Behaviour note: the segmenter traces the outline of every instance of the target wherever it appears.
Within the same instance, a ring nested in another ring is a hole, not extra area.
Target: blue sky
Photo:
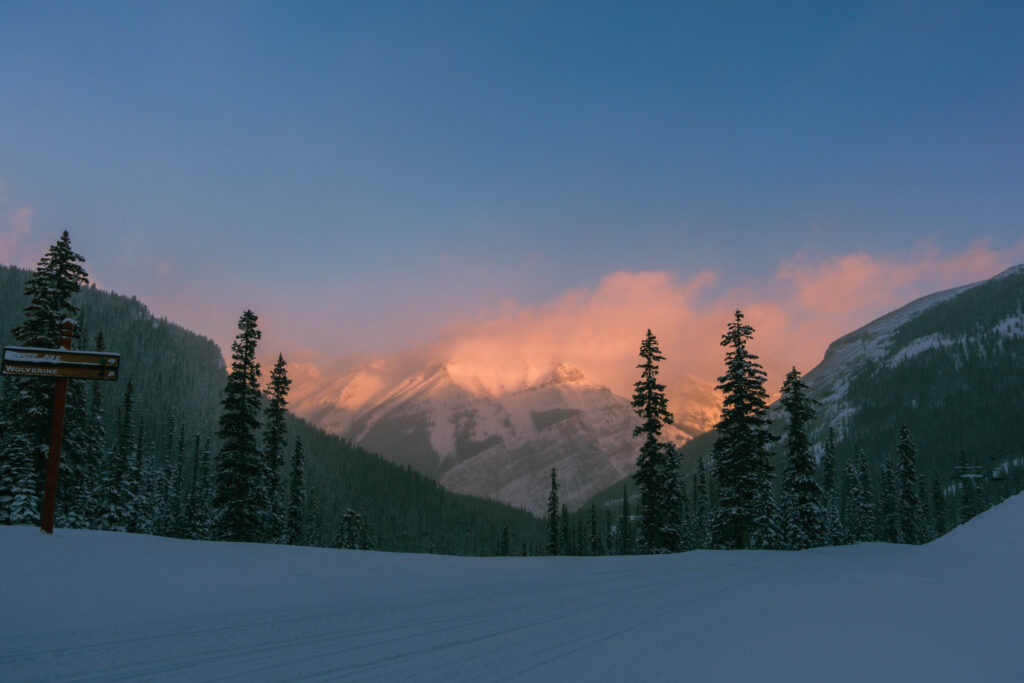
[[[1012,249],[1024,234],[1024,3],[1006,3],[564,3],[0,3],[0,230],[11,233],[2,261],[30,263],[66,227],[100,285],[147,300],[156,311],[223,341],[246,306],[277,327],[275,341],[327,352],[396,348],[435,336],[452,318],[484,316],[503,305],[538,306],[576,288],[593,288],[613,271],[666,271],[683,282],[710,268],[723,283],[765,280],[798,254],[813,261],[862,251],[880,257],[909,257],[924,244],[954,255],[983,239],[994,251]]]

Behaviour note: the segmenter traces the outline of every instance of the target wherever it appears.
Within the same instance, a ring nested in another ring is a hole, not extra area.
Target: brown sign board
[[[120,363],[120,354],[103,352],[74,351],[62,349],[48,349],[28,347],[3,347],[2,374],[9,375],[39,377],[54,379],[76,379],[117,380]]]

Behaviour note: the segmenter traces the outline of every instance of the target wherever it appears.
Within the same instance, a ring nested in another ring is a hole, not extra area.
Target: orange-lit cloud
[[[756,331],[752,346],[767,370],[771,392],[777,392],[786,371],[794,365],[806,372],[820,361],[829,342],[914,299],[935,291],[988,278],[1024,258],[1023,242],[1008,249],[994,250],[979,242],[962,253],[944,254],[936,248],[922,248],[908,258],[858,253],[818,260],[800,254],[780,264],[770,281],[723,288],[713,272],[706,271],[682,281],[665,272],[615,272],[603,278],[596,288],[571,291],[546,304],[526,308],[507,302],[499,313],[488,318],[451,323],[435,352],[453,363],[453,372],[476,379],[489,390],[511,389],[538,378],[558,362],[570,362],[580,367],[588,378],[628,397],[637,375],[639,341],[649,327],[658,336],[664,356],[663,375],[676,411],[697,410],[715,398],[711,388],[723,368],[723,351],[719,342],[734,309],[741,308]]]

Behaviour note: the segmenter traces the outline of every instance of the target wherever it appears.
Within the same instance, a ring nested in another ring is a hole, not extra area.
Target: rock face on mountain
[[[552,466],[558,470],[561,500],[571,507],[632,472],[638,446],[631,433],[636,420],[628,400],[586,380],[581,370],[569,364],[559,364],[537,380],[512,390],[488,390],[454,362],[435,363],[397,382],[386,367],[363,366],[329,383],[313,394],[301,395],[294,404],[297,410],[330,431],[334,431],[391,460],[427,474],[452,491],[489,497],[540,513],[545,509]],[[675,429],[669,437],[681,442],[687,437]]]

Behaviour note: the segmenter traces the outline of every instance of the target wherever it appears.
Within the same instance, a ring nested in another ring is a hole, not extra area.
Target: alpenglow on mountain
[[[366,364],[304,392],[296,391],[295,410],[320,425],[392,460],[428,475],[452,491],[492,498],[542,514],[549,490],[551,467],[558,469],[561,500],[571,507],[633,471],[638,444],[631,435],[636,419],[627,399],[587,380],[578,368],[568,363],[557,364],[541,378],[514,388],[497,390],[486,387],[455,361],[433,363],[404,377],[385,362]],[[684,432],[674,428],[668,436],[679,443],[687,439]]]

